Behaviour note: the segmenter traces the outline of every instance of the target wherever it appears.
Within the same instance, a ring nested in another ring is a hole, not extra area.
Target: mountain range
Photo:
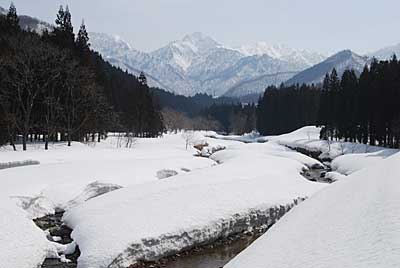
[[[189,96],[198,93],[205,93],[215,96],[238,96],[262,92],[265,87],[265,83],[272,84],[280,84],[299,72],[320,62],[326,58],[323,54],[308,51],[292,49],[282,45],[269,46],[265,43],[258,43],[237,48],[231,48],[224,46],[206,35],[197,32],[186,36],[180,40],[174,41],[157,50],[147,53],[136,50],[131,45],[117,37],[104,34],[94,33],[89,33],[92,48],[98,51],[112,63],[133,73],[142,71],[149,76],[153,86],[158,86],[176,93]]]
[[[240,97],[261,94],[268,85],[304,83],[321,83],[326,73],[336,68],[340,76],[347,69],[354,69],[359,74],[372,57],[383,60],[389,58],[394,54],[400,55],[400,45],[390,46],[364,56],[359,55],[349,50],[345,50],[328,57],[322,53],[290,48],[284,45],[270,45],[264,42],[255,43],[233,48],[223,45],[206,35],[197,32],[186,36],[179,40],[174,41],[161,48],[151,52],[143,52],[136,49],[128,43],[118,37],[102,33],[90,33],[90,42],[93,49],[98,51],[110,63],[136,75],[143,71],[146,75],[150,86],[157,87],[181,95],[192,96],[198,93],[204,93],[214,96]],[[41,32],[45,29],[51,30],[53,26],[36,18],[22,15],[20,19],[20,24],[23,29]],[[0,14],[7,12],[0,7]]]

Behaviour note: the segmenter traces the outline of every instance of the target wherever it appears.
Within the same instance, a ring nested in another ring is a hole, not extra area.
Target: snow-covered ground
[[[288,146],[292,148],[299,148],[314,152],[321,152],[320,159],[328,158],[331,159],[335,159],[341,156],[349,154],[358,154],[381,153],[376,155],[385,158],[399,151],[395,149],[389,149],[381,147],[355,143],[338,141],[327,141],[319,139],[321,129],[313,126],[307,126],[309,127],[304,127],[294,132],[278,136],[266,137],[267,141],[272,141],[282,145]]]
[[[268,215],[269,209],[278,206],[292,204],[296,198],[308,197],[325,186],[305,180],[300,174],[305,165],[314,165],[319,162],[298,153],[287,151],[281,146],[265,144],[233,144],[225,150],[216,153],[211,157],[221,164],[213,167],[194,171],[152,183],[128,187],[91,200],[68,211],[63,219],[74,230],[72,236],[79,246],[82,252],[79,262],[79,267],[109,267],[126,267],[138,260],[151,260],[178,252],[191,246],[206,243],[239,231],[244,231],[251,227],[245,224]]]
[[[338,141],[330,141],[320,140],[320,128],[313,126],[307,126],[290,133],[276,136],[261,136],[254,132],[241,136],[231,135],[227,136],[212,134],[209,136],[221,140],[228,140],[239,141],[248,143],[271,142],[275,143],[295,149],[302,149],[309,152],[315,152],[320,159],[332,159],[331,167],[335,171],[327,175],[336,179],[341,178],[354,172],[378,163],[382,160],[398,152],[398,149],[391,149],[375,146]]]
[[[208,243],[237,232],[245,231],[266,221],[270,224],[275,219],[271,213],[275,209],[291,207],[299,198],[311,197],[322,189],[337,187],[308,181],[299,174],[306,169],[322,165],[319,161],[285,147],[309,146],[324,153],[333,153],[323,150],[326,142],[317,140],[317,128],[308,127],[290,134],[274,137],[259,137],[255,133],[241,137],[230,137],[222,139],[216,133],[196,132],[189,135],[170,134],[158,139],[136,139],[132,148],[117,148],[117,137],[112,137],[101,143],[83,144],[74,142],[72,147],[67,147],[63,144],[52,145],[49,151],[44,151],[42,145],[32,145],[27,152],[14,152],[8,147],[0,148],[0,163],[28,163],[35,160],[36,165],[17,167],[0,170],[1,189],[0,194],[0,223],[7,228],[0,228],[0,246],[1,267],[34,267],[42,262],[45,257],[56,255],[63,248],[46,240],[45,233],[37,228],[31,219],[53,213],[58,209],[67,210],[62,220],[73,229],[72,237],[82,252],[77,262],[79,267],[125,267],[139,260],[151,260],[187,249],[195,245]],[[343,179],[342,174],[360,174],[366,166],[378,166],[385,158],[398,151],[372,147],[366,154],[352,154],[356,150],[349,150],[343,155],[337,153],[333,162],[336,172],[329,175]],[[191,146],[186,150],[186,141],[192,144],[208,144],[202,154],[207,155],[214,151],[210,158],[196,157],[197,151]],[[320,216],[316,214],[304,221],[312,221]],[[242,143],[255,141],[270,140],[265,143]],[[347,185],[347,179],[339,183]]]
[[[8,202],[0,202],[0,239],[1,243],[0,250],[1,267],[36,267],[50,251],[54,254],[55,249],[54,245],[49,245],[43,232],[37,228],[30,219],[54,213],[55,209],[67,209],[105,192],[132,185],[150,183],[158,180],[157,172],[164,169],[174,170],[178,173],[184,173],[193,170],[211,167],[216,162],[203,158],[193,157],[195,150],[185,150],[185,143],[180,135],[167,135],[161,139],[138,139],[131,149],[116,147],[117,138],[111,138],[99,144],[86,145],[74,142],[72,147],[68,147],[64,144],[51,145],[49,151],[44,151],[43,145],[30,145],[27,152],[18,151],[14,152],[8,147],[0,148],[0,163],[20,163],[30,159],[41,163],[39,165],[19,167],[0,170],[0,197]]]
[[[278,267],[282,268],[301,267],[320,267],[328,268],[332,267],[359,268],[391,268],[400,267],[400,164],[400,154],[398,153],[388,158],[380,161],[349,176],[344,180],[337,182],[323,190],[301,204],[286,215],[265,234],[228,264],[224,268],[255,268]]]
[[[273,143],[247,145],[239,142],[218,140],[206,138],[203,133],[197,132],[190,138],[191,143],[208,143],[210,148],[227,148],[214,154],[211,159],[193,156],[197,152],[192,148],[186,151],[184,137],[180,134],[170,134],[158,139],[137,139],[132,149],[115,147],[116,138],[110,138],[104,143],[88,145],[75,143],[70,148],[62,144],[52,145],[49,151],[44,151],[42,147],[31,146],[27,152],[14,152],[8,148],[1,148],[0,163],[32,160],[39,161],[39,165],[11,168],[0,171],[2,183],[0,195],[9,201],[1,203],[2,216],[14,211],[20,224],[15,225],[5,222],[7,229],[0,229],[0,239],[14,233],[17,241],[25,241],[20,235],[32,237],[31,247],[14,247],[18,242],[7,241],[3,246],[16,248],[11,252],[0,250],[0,258],[7,267],[33,267],[32,263],[40,263],[46,255],[54,255],[56,247],[46,241],[45,234],[36,227],[30,219],[52,213],[57,209],[65,209],[64,221],[73,229],[72,237],[80,248],[79,267],[103,267],[133,264],[138,259],[146,258],[150,259],[181,250],[193,245],[210,241],[250,227],[252,221],[257,223],[257,217],[268,216],[270,208],[291,205],[296,199],[310,196],[324,186],[304,179],[299,173],[305,168],[321,164],[315,160]],[[160,179],[166,171],[177,176]],[[14,262],[8,263],[11,258]]]

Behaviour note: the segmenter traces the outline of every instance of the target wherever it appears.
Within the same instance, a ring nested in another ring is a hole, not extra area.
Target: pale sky
[[[13,0],[20,14],[27,14],[44,20],[53,23],[57,12],[60,5],[69,5],[75,27],[84,19],[89,31],[106,33],[120,36],[134,47],[144,51],[149,51],[161,47],[174,40],[180,39],[186,34],[199,31],[214,38],[218,42],[228,46],[235,46],[262,41],[272,44],[279,43],[292,47],[324,52],[336,52],[340,50],[349,48],[358,53],[363,53],[373,51],[383,47],[400,43],[400,0],[237,0],[95,0]],[[0,0],[0,6],[8,8],[11,0]]]

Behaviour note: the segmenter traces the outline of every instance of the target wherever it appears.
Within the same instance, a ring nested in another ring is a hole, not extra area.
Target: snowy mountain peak
[[[220,46],[220,44],[210,37],[200,32],[194,32],[194,33],[187,35],[183,38],[181,42],[188,42],[192,44],[197,47],[202,47],[208,49],[213,48],[217,46]]]
[[[97,50],[104,52],[105,50],[109,51],[110,50],[116,51],[117,50],[127,51],[132,50],[132,48],[130,44],[122,39],[122,38],[116,35],[110,35],[102,33],[97,33],[91,32],[89,33],[90,41],[91,43],[95,44]]]
[[[294,49],[287,46],[283,44],[277,44],[271,45],[265,42],[257,42],[257,43],[245,45],[236,49],[246,56],[263,55],[268,55],[273,58],[293,63],[304,68],[306,68],[316,64],[326,59],[326,55],[323,54],[305,50]]]
[[[330,62],[334,64],[338,64],[341,63],[341,65],[348,65],[347,68],[352,67],[360,67],[360,66],[364,67],[364,66],[368,60],[368,57],[364,56],[361,56],[348,49],[346,49],[335,54],[327,59],[326,62]],[[338,66],[341,67],[343,66]]]
[[[357,74],[361,73],[364,67],[369,61],[368,57],[364,57],[357,54],[348,49],[339,52],[326,59],[326,60],[303,71],[298,74],[286,82],[287,85],[298,84],[309,84],[314,83],[316,84],[321,83],[326,74],[331,72],[335,68],[340,77],[345,70],[353,69]]]
[[[392,46],[389,46],[374,52],[368,54],[369,57],[374,57],[380,60],[386,60],[390,59],[393,55],[400,56],[400,43]]]
[[[220,46],[217,42],[210,37],[198,32],[188,35],[186,35],[183,39],[171,42],[166,46],[155,51],[150,54],[160,60],[167,63],[176,68],[181,72],[185,73],[189,68],[192,64],[196,58],[206,55],[211,50],[216,48]]]
[[[239,51],[246,56],[261,55],[267,54],[268,55],[275,58],[281,58],[283,54],[287,54],[287,52],[291,50],[285,46],[281,44],[271,45],[266,42],[255,42],[257,43],[244,45],[238,48]]]

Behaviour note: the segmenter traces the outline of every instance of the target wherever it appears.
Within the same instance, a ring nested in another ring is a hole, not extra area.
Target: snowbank
[[[399,184],[400,170],[400,153],[383,160],[371,167],[365,168],[326,188],[304,202],[285,216],[264,235],[232,261],[224,267],[226,268],[309,267],[334,268],[338,267],[371,268],[390,268],[400,267],[400,188]]]
[[[247,143],[251,143],[258,142],[262,143],[267,141],[267,137],[265,137],[261,136],[258,132],[253,131],[253,132],[242,135],[220,135],[216,133],[208,133],[207,136],[208,137],[216,139],[232,141],[237,141]]]
[[[194,157],[196,150],[192,149],[186,150],[184,140],[178,135],[167,135],[161,139],[138,139],[131,149],[123,148],[118,148],[114,145],[115,139],[111,139],[92,147],[74,142],[72,147],[60,146],[51,147],[49,151],[40,150],[30,147],[28,152],[0,151],[0,162],[4,159],[10,159],[14,161],[27,157],[41,161],[40,165],[1,170],[2,186],[0,190],[0,195],[11,197],[23,208],[28,211],[31,218],[41,217],[53,213],[55,209],[67,209],[100,194],[123,187],[152,182],[160,179],[156,176],[160,170],[174,170],[178,173],[187,173],[183,170],[194,170],[212,166],[214,161],[203,158]]]
[[[21,161],[17,161],[5,162],[0,162],[0,170],[3,169],[19,167],[33,165],[39,165],[40,163],[39,161],[35,160],[25,160]]]
[[[43,231],[37,228],[31,219],[54,213],[56,209],[63,209],[68,210],[91,199],[112,191],[117,191],[122,187],[150,183],[159,180],[157,176],[159,170],[171,169],[181,173],[213,166],[215,162],[209,159],[194,157],[196,150],[192,149],[186,150],[184,140],[178,135],[167,135],[161,139],[140,139],[135,142],[132,148],[116,148],[116,138],[112,137],[105,142],[87,145],[74,142],[70,148],[63,144],[51,144],[49,151],[45,151],[42,145],[29,145],[27,152],[19,151],[15,152],[9,147],[0,147],[0,163],[29,163],[23,159],[34,159],[41,164],[0,170],[1,185],[0,190],[0,258],[1,262],[0,267],[20,267],[25,268],[39,267],[46,257],[57,257],[56,245],[48,242]]]
[[[350,154],[362,154],[382,152],[382,159],[399,151],[395,149],[389,149],[381,147],[355,143],[345,142],[327,141],[319,139],[320,132],[320,128],[312,126],[308,126],[287,134],[272,137],[268,137],[268,140],[293,148],[297,148],[306,150],[312,152],[320,153],[319,158],[322,159],[334,159],[340,156]]]
[[[355,172],[364,168],[373,166],[379,163],[384,159],[398,152],[398,150],[390,149],[384,149],[384,150],[373,152],[375,153],[354,154],[350,154],[344,155],[338,157],[333,160],[331,165],[332,169],[342,174],[349,175]]]
[[[2,196],[0,200],[0,261],[1,259],[0,267],[11,267],[26,268],[39,267],[47,256],[58,256],[55,248],[50,245],[46,238],[44,233],[30,220],[26,217],[25,213],[19,208],[9,199]]]
[[[234,233],[246,230],[258,224],[267,224],[271,216],[270,211],[282,207],[290,207],[298,198],[308,197],[326,185],[306,181],[299,173],[308,165],[313,165],[319,162],[306,156],[296,153],[276,144],[242,144],[233,143],[225,149],[214,154],[210,157],[222,164],[210,168],[200,169],[151,183],[127,187],[90,200],[67,211],[63,219],[73,230],[72,236],[79,246],[81,253],[77,267],[126,267],[140,260],[153,260],[200,244],[207,243]]]

